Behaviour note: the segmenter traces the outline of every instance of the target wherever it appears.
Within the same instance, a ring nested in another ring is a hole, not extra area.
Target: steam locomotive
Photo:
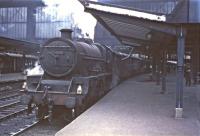
[[[86,107],[95,101],[103,95],[110,89],[118,84],[121,79],[125,78],[135,73],[140,72],[144,67],[144,63],[141,59],[128,55],[116,53],[106,46],[101,44],[93,43],[87,40],[83,41],[72,41],[71,36],[71,30],[67,29],[61,29],[61,38],[55,38],[48,40],[45,44],[41,46],[40,64],[44,70],[44,74],[42,75],[27,76],[27,80],[24,86],[23,94],[21,98],[21,102],[28,105],[29,112],[32,108],[32,104],[35,104],[37,108],[36,113],[38,119],[44,118],[44,116],[49,115],[49,119],[52,120],[53,111],[58,108],[63,109],[67,109],[71,111],[73,117],[75,117],[81,113]]]

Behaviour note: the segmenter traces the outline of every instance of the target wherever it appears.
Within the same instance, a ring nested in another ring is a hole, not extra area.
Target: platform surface
[[[7,74],[0,74],[0,83],[8,82],[15,81],[22,81],[26,79],[26,76],[24,74],[20,73],[11,73]]]
[[[172,75],[167,78],[167,90],[165,94],[160,94],[161,86],[157,86],[154,82],[146,82],[146,75],[142,76],[138,77],[127,80],[112,90],[103,98],[98,102],[82,114],[67,126],[58,132],[55,136],[200,136],[200,127],[198,117],[198,106],[197,102],[196,93],[198,90],[197,86],[188,87],[184,87],[184,119],[174,119],[175,111],[175,82],[176,80],[174,76]]]

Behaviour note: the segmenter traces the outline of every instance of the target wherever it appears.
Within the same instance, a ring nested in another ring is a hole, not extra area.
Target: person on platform
[[[189,66],[187,68],[186,66],[185,73],[186,86],[191,86],[191,70]]]

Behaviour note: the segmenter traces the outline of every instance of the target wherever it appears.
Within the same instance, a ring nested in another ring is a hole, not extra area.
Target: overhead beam
[[[157,43],[147,40],[146,40],[135,38],[131,36],[118,35],[118,38],[119,36],[121,40],[132,42],[143,45],[146,45],[157,44]]]
[[[122,42],[123,44],[135,47],[138,47],[142,45],[132,42],[123,40],[122,40]]]

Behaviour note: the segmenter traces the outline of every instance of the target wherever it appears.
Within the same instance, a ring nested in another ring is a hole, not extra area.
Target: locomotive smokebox
[[[60,30],[61,34],[61,38],[66,39],[70,39],[71,41],[72,37],[72,32],[74,32],[70,29],[62,29]]]

